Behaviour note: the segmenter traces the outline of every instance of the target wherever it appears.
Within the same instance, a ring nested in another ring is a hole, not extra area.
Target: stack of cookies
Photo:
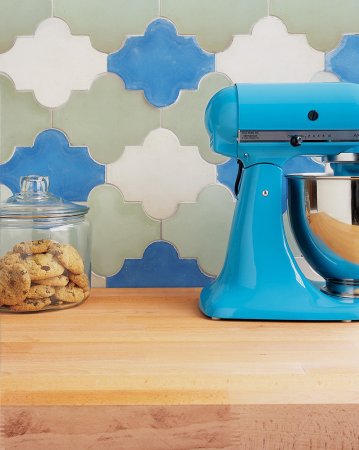
[[[65,307],[71,306],[71,304],[80,303],[88,297],[90,293],[89,281],[84,269],[84,263],[78,252],[73,246],[56,242],[52,240],[38,240],[34,241],[22,242],[15,245],[12,250],[0,259],[0,309],[15,312],[26,312]]]

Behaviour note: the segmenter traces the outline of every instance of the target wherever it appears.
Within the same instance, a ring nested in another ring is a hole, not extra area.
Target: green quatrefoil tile
[[[203,159],[211,163],[217,164],[226,161],[226,158],[214,152],[209,145],[209,137],[204,124],[204,115],[206,107],[211,97],[222,88],[229,86],[231,82],[229,78],[221,74],[211,74],[202,79],[197,91],[182,91],[179,100],[172,106],[163,110],[162,115],[162,126],[169,129],[175,133],[182,145],[193,145],[197,146]]]
[[[222,51],[230,45],[233,35],[249,33],[254,23],[262,17],[267,15],[267,0],[161,0],[161,15],[170,19],[175,23],[179,34],[184,34],[195,35],[201,47],[210,52],[217,52]]]
[[[88,204],[90,208],[88,216],[92,226],[92,269],[97,275],[104,276],[109,276],[118,272],[121,268],[124,262],[125,258],[141,258],[147,246],[152,242],[160,239],[160,222],[149,218],[143,211],[141,203],[137,202],[125,202],[122,195],[121,191],[111,185],[102,185],[93,189],[88,198]]]
[[[40,22],[51,16],[51,0],[0,0],[0,54],[10,49],[14,43],[17,36],[24,35],[32,35]]]
[[[54,127],[63,130],[69,137],[72,145],[87,145],[93,158],[102,163],[110,163],[116,161],[121,155],[126,145],[140,145],[150,130],[160,126],[160,111],[146,102],[141,91],[132,91],[126,90],[120,78],[112,74],[107,74],[99,77],[92,85],[89,91],[79,92],[73,92],[68,102],[62,107],[53,111],[53,121]]]
[[[358,0],[296,0],[271,0],[270,13],[282,19],[285,23],[289,33],[306,33],[309,44],[315,49],[323,51],[327,51],[337,46],[343,33],[359,33],[359,4]]]
[[[235,202],[229,190],[222,186],[218,185],[209,185],[200,192],[196,203],[181,203],[175,215],[164,221],[162,227],[163,239],[172,242],[179,251],[180,257],[185,258],[198,258],[198,264],[206,274],[217,275],[223,266],[235,204]]]
[[[92,43],[95,48],[106,53],[110,53],[121,47],[127,35],[142,35],[148,23],[158,16],[159,12],[159,4],[158,0],[54,0],[54,15],[64,19],[68,24],[74,34],[89,35]]]
[[[5,76],[0,74],[0,162],[5,162],[12,154],[15,146],[27,146],[31,147],[37,134],[43,130],[51,126],[51,119],[50,112],[41,106],[35,99],[33,93],[16,91],[13,82]]]

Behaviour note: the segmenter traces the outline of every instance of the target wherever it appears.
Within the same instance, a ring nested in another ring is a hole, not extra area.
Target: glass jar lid
[[[20,182],[20,192],[13,195],[4,202],[0,203],[0,218],[13,218],[20,219],[47,218],[58,217],[79,216],[84,215],[88,212],[89,208],[85,206],[79,205],[65,200],[52,194],[48,190],[49,182],[48,177],[35,175],[21,177]]]

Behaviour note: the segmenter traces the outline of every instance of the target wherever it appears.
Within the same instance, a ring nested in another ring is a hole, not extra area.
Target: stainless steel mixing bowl
[[[329,294],[352,298],[359,297],[359,177],[347,176],[330,176],[323,174],[296,174],[287,176],[288,182],[288,212],[293,233],[304,256],[308,262],[326,281],[326,286],[322,289]]]

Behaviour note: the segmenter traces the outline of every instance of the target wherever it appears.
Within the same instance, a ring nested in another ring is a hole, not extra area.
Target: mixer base
[[[270,289],[250,291],[242,286],[235,289],[222,286],[215,282],[202,290],[199,305],[201,312],[213,319],[271,320],[286,321],[359,321],[359,300],[343,298],[327,294],[321,291],[323,283],[306,280],[307,285],[301,289],[296,287],[286,292],[278,284]]]

